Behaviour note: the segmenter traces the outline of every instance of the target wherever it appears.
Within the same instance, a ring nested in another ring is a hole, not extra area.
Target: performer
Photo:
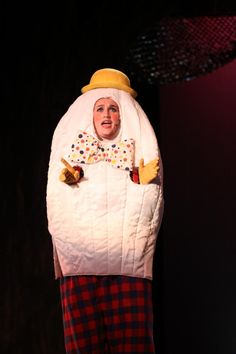
[[[152,283],[153,257],[164,208],[163,187],[163,168],[157,138],[148,118],[136,99],[137,93],[131,86],[129,78],[121,71],[109,67],[97,71],[93,74],[88,85],[82,87],[82,93],[72,104],[59,122],[53,134],[48,172],[47,195],[47,205],[48,225],[52,240],[54,257],[55,277],[60,283],[66,354],[84,353],[93,354],[155,353],[153,334]]]

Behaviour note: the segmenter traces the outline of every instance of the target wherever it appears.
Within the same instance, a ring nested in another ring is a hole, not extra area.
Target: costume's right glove
[[[144,165],[144,161],[143,157],[140,161],[139,166],[139,178],[140,184],[147,184],[154,180],[157,176],[160,168],[159,165],[159,158],[157,158]]]
[[[67,168],[63,168],[59,177],[60,181],[61,181],[69,185],[75,184],[78,183],[79,179],[81,178],[80,171],[75,170],[74,174],[71,173]]]
[[[63,168],[59,177],[60,181],[61,181],[69,185],[75,184],[79,182],[80,178],[84,177],[83,176],[83,171],[81,167],[79,166],[72,167],[65,159],[61,158],[61,162],[63,162],[66,167],[67,168]]]

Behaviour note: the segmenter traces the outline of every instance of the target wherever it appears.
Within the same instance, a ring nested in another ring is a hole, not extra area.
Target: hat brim
[[[137,95],[137,92],[129,86],[123,85],[121,83],[113,82],[100,82],[102,83],[90,84],[89,84],[85,86],[81,89],[81,92],[84,93],[90,90],[98,88],[114,88],[122,90],[128,92],[134,99]]]

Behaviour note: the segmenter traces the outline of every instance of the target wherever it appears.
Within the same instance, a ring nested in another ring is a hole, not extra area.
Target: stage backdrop
[[[96,69],[108,66],[126,70],[125,58],[135,39],[147,27],[155,24],[162,12],[156,10],[156,1],[144,11],[144,2],[136,2],[135,7],[129,2],[120,3],[115,11],[110,11],[110,3],[102,2],[90,4],[82,12],[78,1],[65,2],[52,7],[42,1],[39,5],[5,2],[2,20],[3,33],[1,59],[2,110],[1,198],[1,253],[0,354],[64,354],[63,332],[58,283],[54,278],[51,240],[48,232],[45,204],[48,162],[52,135],[57,123]],[[163,158],[165,191],[165,213],[158,241],[154,267],[154,293],[155,337],[158,354],[236,354],[235,329],[236,307],[235,270],[236,266],[235,247],[235,186],[236,174],[235,161],[236,63],[232,62],[209,74],[188,82],[164,85],[132,82],[139,94],[137,98],[143,105],[157,133]],[[163,14],[173,14],[169,7]]]

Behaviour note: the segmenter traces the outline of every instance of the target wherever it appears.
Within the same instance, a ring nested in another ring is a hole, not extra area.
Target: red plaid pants
[[[61,278],[60,283],[66,354],[123,354],[125,353],[134,354],[143,353],[141,354],[155,353],[153,335],[152,283],[150,280],[139,278],[123,276],[87,276],[70,276]]]

